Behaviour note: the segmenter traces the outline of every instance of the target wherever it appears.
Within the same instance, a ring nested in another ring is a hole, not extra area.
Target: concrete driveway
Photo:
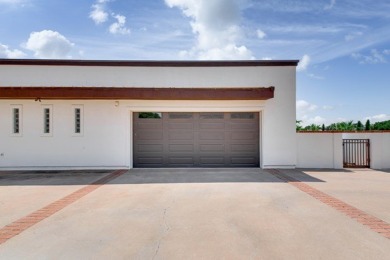
[[[0,259],[390,259],[390,172],[369,170],[320,171],[314,170],[211,169],[133,169],[129,171],[16,172],[0,172]]]

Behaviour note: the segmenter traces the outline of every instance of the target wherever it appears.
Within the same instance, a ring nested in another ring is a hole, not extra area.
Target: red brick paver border
[[[315,188],[283,173],[280,171],[275,169],[271,169],[267,171],[279,179],[280,179],[288,183],[311,196],[329,206],[344,214],[360,223],[365,226],[378,233],[386,238],[390,239],[390,224],[363,211],[350,205]]]
[[[117,170],[78,190],[48,205],[22,218],[11,223],[0,229],[0,245],[31,227],[41,221],[47,218],[71,204],[90,193],[97,189],[103,185],[127,172],[127,170]]]

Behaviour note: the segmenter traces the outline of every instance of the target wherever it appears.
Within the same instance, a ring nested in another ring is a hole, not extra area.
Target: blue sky
[[[0,58],[36,58],[157,60],[258,59],[300,59],[297,75],[297,118],[303,120],[304,124],[327,124],[344,120],[381,121],[390,120],[390,0],[305,0],[174,0],[99,0],[83,1],[69,0],[65,1],[45,0],[0,0]]]

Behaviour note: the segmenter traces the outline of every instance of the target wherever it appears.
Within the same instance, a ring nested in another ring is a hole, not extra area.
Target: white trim
[[[158,101],[160,105],[153,105],[152,100],[150,105],[146,105],[141,103],[136,105],[127,105],[129,116],[128,115],[129,121],[129,141],[127,142],[129,145],[129,168],[132,169],[134,165],[133,164],[133,113],[140,112],[161,112],[165,113],[170,112],[242,112],[255,112],[259,113],[259,151],[260,155],[259,168],[263,168],[263,142],[262,144],[263,136],[263,112],[265,109],[265,103],[257,105],[244,106],[235,101],[162,101]],[[220,106],[222,102],[223,106]]]
[[[265,165],[264,164],[263,169],[295,169],[296,167],[296,165]]]

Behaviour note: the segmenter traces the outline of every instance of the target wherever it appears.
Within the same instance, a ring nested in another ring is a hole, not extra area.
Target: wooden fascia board
[[[91,99],[114,100],[138,99],[143,100],[266,100],[274,97],[274,87],[240,88],[143,88],[135,87],[137,88],[95,87],[0,87],[0,99],[53,99],[64,100],[75,99],[86,100]]]

